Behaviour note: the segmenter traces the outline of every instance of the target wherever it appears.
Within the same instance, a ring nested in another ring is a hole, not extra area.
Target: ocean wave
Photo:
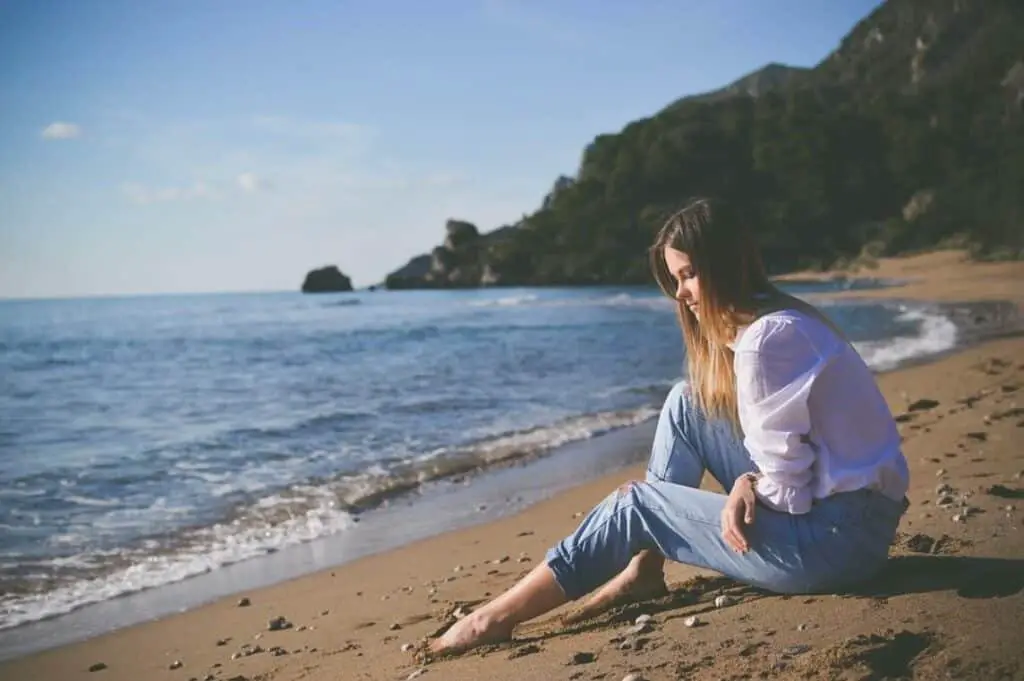
[[[522,295],[513,295],[491,300],[475,300],[468,303],[471,307],[501,307],[520,306],[538,301],[538,296],[535,294],[524,294]]]
[[[882,340],[855,343],[855,347],[870,367],[877,371],[886,371],[896,368],[909,361],[935,355],[956,347],[959,337],[959,330],[956,324],[946,315],[923,308],[907,308],[895,317],[895,321],[916,323],[919,331],[916,335],[905,335],[892,337]]]
[[[55,616],[108,599],[177,582],[237,562],[344,531],[354,523],[360,513],[425,484],[539,456],[552,448],[646,421],[657,415],[657,409],[650,405],[635,409],[582,415],[548,425],[496,435],[461,447],[442,448],[418,456],[375,464],[361,472],[314,483],[298,484],[235,507],[221,522],[210,526],[188,529],[173,536],[145,538],[128,547],[111,550],[88,550],[78,554],[31,561],[32,573],[6,576],[0,583],[0,630]],[[133,514],[146,513],[153,509],[127,509],[107,515],[98,525],[109,531]],[[189,509],[169,506],[161,498],[158,502],[164,512],[186,515]],[[74,545],[81,538],[69,535],[61,538]]]

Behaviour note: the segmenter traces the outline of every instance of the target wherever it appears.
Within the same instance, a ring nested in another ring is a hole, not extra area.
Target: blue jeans
[[[680,383],[670,392],[661,411],[645,481],[632,483],[612,493],[589,513],[574,533],[549,550],[546,559],[565,595],[572,601],[590,592],[622,571],[640,550],[654,550],[675,561],[716,571],[742,582],[778,593],[816,593],[846,588],[870,578],[884,566],[905,505],[871,490],[842,493],[815,502],[808,514],[793,515],[758,505],[753,525],[745,527],[750,550],[740,555],[726,544],[721,535],[720,514],[727,500],[725,495],[697,489],[705,471],[709,471],[728,492],[739,475],[755,470],[740,436],[727,421],[707,419],[691,401],[685,383]]]

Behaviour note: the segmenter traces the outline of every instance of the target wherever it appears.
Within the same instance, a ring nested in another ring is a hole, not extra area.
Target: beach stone
[[[625,633],[628,635],[636,635],[648,632],[652,630],[652,626],[650,621],[642,621],[628,628]]]
[[[464,567],[461,565],[457,565],[453,568],[453,572],[457,573],[463,571]]]
[[[281,615],[268,620],[268,631],[276,631],[288,629],[294,625]]]
[[[727,595],[720,595],[715,598],[714,603],[715,607],[718,608],[726,607],[732,604],[732,599]]]
[[[172,670],[180,669],[183,665],[182,661],[178,660],[174,660],[168,667],[171,671]]]
[[[320,613],[322,617],[323,616],[326,616],[330,614],[330,611],[328,610],[324,610]]]
[[[805,631],[808,629],[808,625],[805,623],[801,623],[797,628],[798,631]]]
[[[505,555],[493,561],[493,564],[502,564],[509,561],[510,557],[507,555]]]
[[[803,644],[797,644],[786,648],[782,651],[784,655],[789,656],[797,656],[809,651],[811,648],[811,646]]]
[[[228,644],[230,640],[230,638],[225,638],[221,639],[216,640],[216,646],[220,647]]]
[[[936,472],[936,477],[940,477],[946,474],[948,472],[944,469],[938,469]]]
[[[91,665],[88,669],[89,672],[96,672],[101,671],[107,669],[107,665],[102,662],[98,662]]]
[[[415,646],[410,643],[406,643],[401,646],[401,651],[404,653],[410,652],[414,650]]]
[[[647,614],[641,614],[635,619],[635,624],[639,625],[640,624],[651,623],[653,619],[651,615]]]
[[[208,675],[204,676],[203,681],[215,681],[216,677],[212,674],[206,674]]]
[[[941,483],[936,489],[936,494],[940,496],[954,493],[954,489],[947,483]]]
[[[701,620],[695,616],[691,616],[684,619],[683,623],[685,627],[691,628],[695,627],[701,624]]]
[[[251,604],[251,600],[247,597],[242,597],[237,604],[238,607],[249,607]]]
[[[630,673],[623,677],[622,681],[646,681],[643,677],[636,673]]]
[[[397,631],[402,629],[402,626],[398,623],[397,622],[390,625],[389,626],[389,630],[392,631]]]
[[[570,666],[574,665],[589,664],[594,662],[596,658],[595,653],[585,652],[577,652],[573,654],[568,663]]]

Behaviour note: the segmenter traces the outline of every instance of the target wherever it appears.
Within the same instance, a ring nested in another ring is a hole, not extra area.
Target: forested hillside
[[[812,69],[792,69],[773,64],[713,93],[681,99],[651,117],[630,123],[620,133],[600,135],[587,146],[574,177],[560,177],[535,212],[473,250],[474,271],[488,271],[487,284],[568,284],[649,282],[644,250],[667,214],[693,195],[723,196],[741,206],[757,229],[772,271],[822,266],[868,254],[896,253],[956,241],[970,246],[979,257],[1022,257],[1024,250],[1024,3],[1020,0],[890,0],[857,25],[834,52]],[[480,280],[451,282],[442,269],[417,283],[424,286],[479,285]]]

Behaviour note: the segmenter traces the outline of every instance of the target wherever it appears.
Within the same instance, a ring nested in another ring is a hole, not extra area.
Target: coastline
[[[359,658],[360,678],[402,678],[417,667],[398,647],[436,629],[444,609],[500,591],[543,556],[544,549],[573,528],[576,518],[622,480],[640,476],[653,422],[574,444],[539,460],[473,477],[474,494],[499,497],[532,481],[539,486],[489,506],[489,512],[466,511],[468,497],[460,497],[442,483],[423,493],[416,503],[434,502],[438,512],[448,513],[450,529],[434,536],[403,543],[401,532],[391,532],[392,543],[378,541],[350,554],[355,560],[313,573],[279,574],[275,584],[246,592],[254,604],[249,608],[236,608],[237,593],[246,580],[217,576],[224,586],[220,597],[206,604],[188,602],[189,591],[202,591],[192,579],[181,583],[177,603],[188,610],[1,663],[0,674],[14,678],[71,678],[85,673],[96,662],[107,664],[101,678],[229,678],[240,673],[247,678],[337,678],[349,658]],[[940,301],[948,303],[986,302],[996,313],[978,325],[979,333],[940,358],[886,373],[879,379],[895,413],[905,408],[908,397],[942,394],[943,406],[964,386],[945,385],[940,379],[992,358],[1022,356],[1019,320],[1002,318],[1007,305],[1019,312],[1021,295],[1012,289],[1024,270],[1015,262],[993,274],[988,264],[964,263],[942,253],[882,263],[876,275],[906,280],[909,270],[919,279],[899,287],[843,292],[835,296]],[[474,656],[444,664],[445,678],[472,678],[474,668],[488,677],[503,678],[515,667],[502,656]],[[399,526],[413,538],[401,498],[374,517],[368,514],[362,529],[369,537]],[[262,653],[229,660],[243,642],[269,647],[274,636],[287,641],[288,656]],[[268,617],[283,614],[296,625],[293,631],[265,633]],[[148,592],[111,601],[110,613],[129,613]],[[332,538],[295,549],[322,560]],[[669,571],[670,584],[693,573],[685,569]],[[935,477],[916,476],[930,495]],[[1021,534],[1015,534],[1016,549],[1004,557],[1020,555]],[[556,643],[573,648],[573,636],[563,636]],[[176,658],[186,663],[183,669],[167,669]],[[427,595],[432,587],[439,591],[431,604]],[[23,627],[0,634],[3,639]],[[230,636],[226,646],[214,644]],[[907,453],[913,469],[920,467]],[[530,559],[519,563],[521,551]],[[285,562],[291,557],[268,557]],[[596,467],[607,471],[595,477]],[[1011,362],[1009,372],[1020,372]]]

